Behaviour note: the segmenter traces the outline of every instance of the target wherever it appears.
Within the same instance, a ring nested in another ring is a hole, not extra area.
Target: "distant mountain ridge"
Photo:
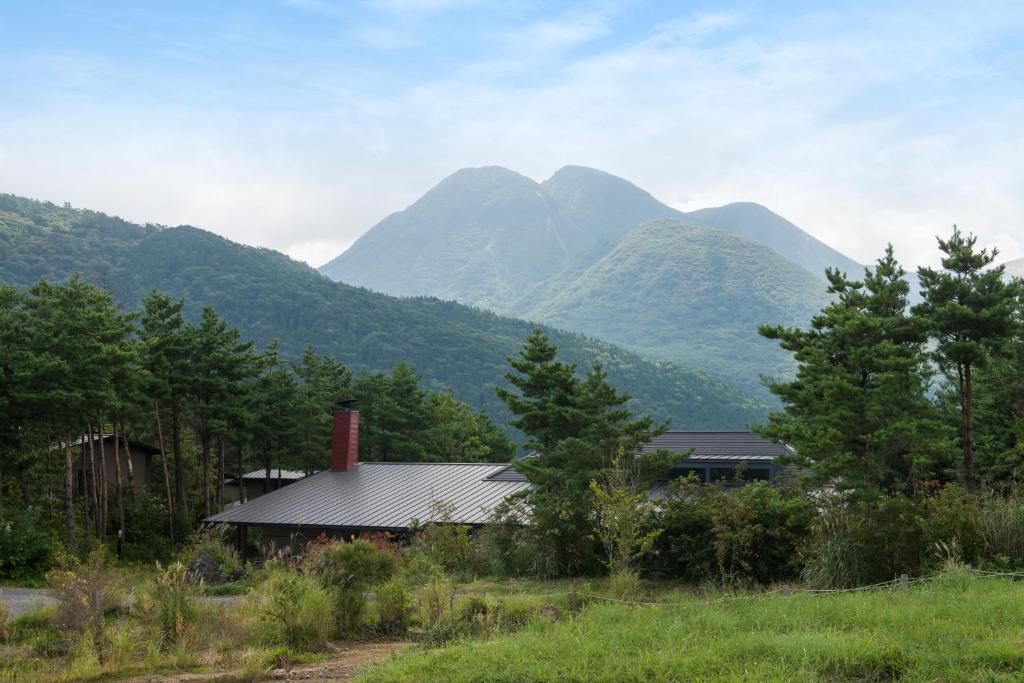
[[[379,222],[342,254],[319,269],[333,279],[393,294],[437,296],[608,338],[650,356],[715,371],[746,390],[762,391],[756,360],[769,355],[761,374],[786,373],[791,367],[784,355],[768,350],[756,331],[757,323],[805,324],[825,299],[824,268],[837,267],[859,277],[863,267],[764,207],[753,203],[738,203],[686,213],[667,206],[633,183],[602,171],[580,166],[566,166],[541,183],[500,167],[462,169],[441,182],[411,206]],[[674,221],[690,227],[661,232],[655,241],[664,254],[651,253],[651,233],[636,228],[652,221]],[[665,254],[686,260],[700,256],[700,278],[686,277],[685,262],[666,264]],[[685,320],[666,319],[666,302],[687,302]],[[609,304],[613,279],[622,300],[632,301],[628,310]],[[674,269],[678,277],[652,280],[644,270],[654,264],[660,274]],[[688,249],[685,241],[695,236],[695,224],[712,229],[700,233],[699,249]]]
[[[1007,263],[1005,264],[1006,272],[1012,276],[1024,278],[1024,257]]]
[[[170,228],[136,225],[105,214],[0,194],[0,282],[25,287],[41,278],[62,281],[75,272],[110,291],[119,305],[133,309],[152,286],[187,300],[189,317],[196,318],[202,305],[210,304],[260,346],[278,338],[283,356],[297,359],[307,343],[356,369],[385,370],[402,358],[411,362],[433,388],[451,388],[457,397],[505,422],[510,417],[493,390],[505,381],[506,359],[515,353],[534,324],[454,303],[427,298],[400,299],[335,282],[277,252],[237,244],[189,225]],[[550,328],[545,329],[564,357],[584,369],[597,359],[604,363],[612,381],[635,396],[631,407],[671,421],[679,429],[743,428],[764,418],[766,406],[709,374],[648,360],[607,342]]]

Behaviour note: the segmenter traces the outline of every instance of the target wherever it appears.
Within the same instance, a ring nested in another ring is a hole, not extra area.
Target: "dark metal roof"
[[[704,432],[668,431],[656,437],[641,447],[641,452],[652,452],[658,449],[664,449],[685,454],[692,448],[694,452],[686,457],[690,459],[719,459],[740,460],[769,459],[794,453],[789,445],[770,440],[748,431],[726,431]]]
[[[490,476],[506,468],[507,464],[419,463],[361,463],[353,469],[346,471],[326,471],[301,479],[288,486],[207,518],[207,522],[251,525],[326,528],[363,528],[387,530],[407,529],[414,518],[421,522],[442,521],[431,507],[440,501],[453,507],[450,522],[476,524],[485,522],[492,509],[509,495],[530,488],[526,481],[489,480]]]
[[[133,439],[128,439],[129,446],[135,448],[152,453],[159,453],[159,448],[149,444],[137,441]],[[74,447],[78,447],[88,443],[89,440],[86,435],[80,435],[70,443]],[[104,433],[102,437],[105,444],[108,441],[112,441],[114,436],[112,433]],[[64,448],[64,441],[50,447],[50,450],[58,450]],[[98,434],[92,434],[92,442],[98,444],[99,440]],[[123,437],[119,435],[119,442]]]
[[[272,468],[270,471],[270,479],[274,480],[278,479],[285,480],[296,480],[301,479],[307,476],[304,472],[284,469]],[[242,475],[245,480],[262,480],[267,478],[266,469],[259,469]]]

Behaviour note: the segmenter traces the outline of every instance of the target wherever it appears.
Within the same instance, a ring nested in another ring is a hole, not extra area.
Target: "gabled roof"
[[[351,529],[405,530],[415,518],[421,523],[446,521],[438,516],[433,504],[442,502],[452,506],[451,522],[466,524],[479,524],[486,521],[491,511],[509,495],[530,488],[526,481],[495,481],[487,478],[506,468],[508,464],[421,463],[376,463],[366,462],[346,471],[327,470],[299,480],[292,484],[207,518],[205,522],[269,526]]]
[[[307,476],[304,472],[277,468],[270,469],[270,479],[274,480],[278,479],[285,480],[296,480],[304,478]],[[262,480],[267,478],[266,469],[259,469],[247,473],[243,475],[244,480],[255,479]]]
[[[128,439],[129,446],[151,453],[160,453],[159,448],[152,445],[137,441],[133,439]],[[80,435],[70,443],[72,447],[78,447],[89,442],[87,435]],[[104,433],[101,439],[105,442],[113,439],[113,433]],[[51,446],[51,450],[56,450],[64,447],[64,442],[59,443]],[[100,440],[98,434],[92,434],[92,441],[97,444]]]
[[[693,452],[686,458],[697,460],[755,460],[759,459],[770,460],[780,456],[793,454],[793,449],[786,444],[770,440],[748,431],[667,431],[641,446],[641,452],[649,453],[659,449],[664,449],[685,454],[692,448]]]

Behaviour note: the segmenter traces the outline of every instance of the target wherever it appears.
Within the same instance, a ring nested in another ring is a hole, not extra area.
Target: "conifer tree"
[[[977,238],[973,235],[965,235],[955,226],[949,240],[938,239],[939,249],[944,255],[941,261],[942,269],[922,268],[918,271],[924,301],[913,310],[925,322],[937,343],[935,355],[941,366],[952,375],[959,405],[963,476],[967,491],[974,492],[977,486],[974,456],[974,373],[977,368],[984,367],[990,358],[1003,352],[1015,333],[1019,299],[1021,295],[1020,282],[1006,282],[1003,266],[991,267],[998,254],[998,250],[976,249]]]
[[[813,318],[810,329],[763,326],[760,334],[779,341],[782,348],[792,351],[799,366],[794,381],[769,383],[770,390],[781,399],[785,410],[772,414],[759,433],[794,446],[798,463],[811,467],[819,483],[846,489],[867,490],[904,490],[929,471],[945,445],[941,424],[926,394],[929,378],[925,352],[926,335],[920,321],[908,315],[909,284],[890,246],[872,269],[866,269],[863,281],[852,280],[837,270],[826,271],[830,292],[836,299]]]

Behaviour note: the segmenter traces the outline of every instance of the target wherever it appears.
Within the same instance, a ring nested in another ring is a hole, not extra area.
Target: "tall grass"
[[[555,623],[533,619],[519,632],[482,641],[460,641],[445,647],[405,655],[366,671],[359,680],[368,683],[429,680],[460,681],[744,681],[1021,680],[1024,676],[1024,650],[1019,646],[1024,618],[1024,585],[999,579],[977,578],[960,569],[953,575],[919,587],[820,596],[800,593],[763,595],[708,604],[684,593],[660,595],[660,600],[690,603],[685,606],[641,607],[593,604],[574,619]]]

